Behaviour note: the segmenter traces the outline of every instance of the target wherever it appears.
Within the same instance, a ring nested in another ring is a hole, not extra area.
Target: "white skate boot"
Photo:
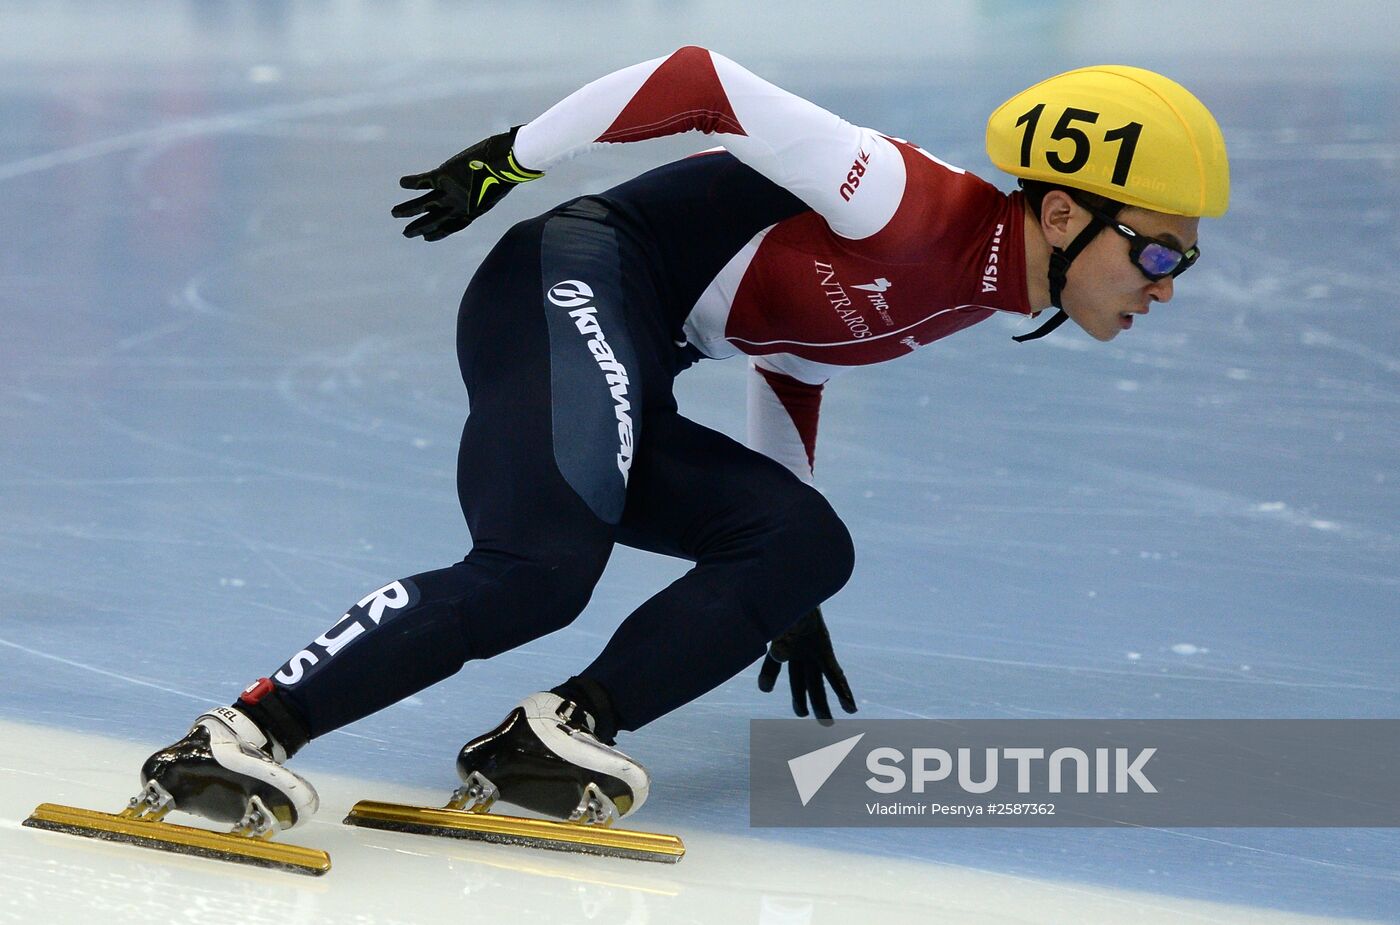
[[[248,717],[234,707],[218,707],[198,717],[187,736],[150,756],[140,771],[147,798],[152,804],[169,803],[169,807],[220,822],[235,823],[248,834],[265,835],[293,827],[315,813],[320,803],[312,784],[280,764],[287,756]]]
[[[280,765],[286,754],[237,708],[218,707],[198,717],[187,736],[150,756],[140,769],[144,788],[122,812],[113,814],[51,803],[40,804],[24,824],[31,827],[205,857],[319,876],[330,869],[330,858],[324,851],[271,841],[274,835],[309,818],[319,808],[316,792],[307,781]],[[166,815],[176,809],[233,825],[230,831],[220,832],[165,822]]]

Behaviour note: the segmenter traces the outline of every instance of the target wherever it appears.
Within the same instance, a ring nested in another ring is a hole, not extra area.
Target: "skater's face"
[[[1132,327],[1136,315],[1146,315],[1152,302],[1168,302],[1174,294],[1174,277],[1169,275],[1155,281],[1148,278],[1132,255],[1134,244],[1149,238],[1160,240],[1179,252],[1188,253],[1197,243],[1199,219],[1127,207],[1115,219],[1140,236],[1135,242],[1131,237],[1108,228],[1100,231],[1071,264],[1061,296],[1066,313],[1089,335],[1100,341],[1108,341]],[[1046,196],[1046,207],[1059,210],[1046,217],[1056,219],[1046,233],[1050,244],[1065,248],[1091,220],[1091,214],[1058,190]]]

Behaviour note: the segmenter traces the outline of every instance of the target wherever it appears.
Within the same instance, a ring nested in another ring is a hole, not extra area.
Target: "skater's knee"
[[[572,549],[552,552],[525,564],[516,578],[522,599],[535,615],[535,621],[542,633],[552,632],[570,624],[587,605],[606,563],[607,556],[590,550]]]
[[[489,658],[567,626],[584,610],[607,562],[610,545],[578,543],[568,548],[537,548],[527,553],[482,547],[475,548],[457,568],[467,570],[481,570],[486,578],[477,585],[479,592],[473,599],[474,606],[462,612],[471,658]]]
[[[827,589],[824,594],[823,600],[832,596],[842,589],[852,576],[855,564],[855,552],[853,540],[847,527],[828,506],[829,519],[825,527],[825,554],[822,566]]]
[[[854,546],[848,529],[823,496],[814,489],[802,492],[782,514],[774,555],[800,580],[814,599],[813,606],[832,596],[846,584],[854,569]]]

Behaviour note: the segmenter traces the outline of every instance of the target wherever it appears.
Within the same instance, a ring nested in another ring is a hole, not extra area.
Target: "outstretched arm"
[[[424,194],[393,209],[396,218],[418,217],[403,233],[435,241],[464,227],[485,212],[517,184],[537,178],[556,165],[593,148],[695,131],[714,136],[743,162],[804,201],[840,235],[853,239],[867,238],[882,229],[896,212],[906,187],[905,163],[891,141],[878,133],[854,125],[762,79],[722,55],[690,45],[671,54],[609,74],[581,88],[526,125],[478,143],[432,171],[401,178],[401,185]]]
[[[689,45],[672,54],[614,72],[578,90],[520,129],[515,149],[522,166],[543,172],[570,158],[601,146],[696,131],[715,136],[740,160],[794,194],[820,213],[837,233],[849,238],[869,237],[885,225],[896,210],[905,188],[904,162],[891,142],[877,132],[850,124],[839,117],[768,82],[720,54]]]

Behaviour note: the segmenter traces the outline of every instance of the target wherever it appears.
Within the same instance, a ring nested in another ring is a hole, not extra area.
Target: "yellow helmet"
[[[985,141],[990,159],[997,167],[1019,177],[1088,191],[1129,205],[1185,216],[1219,216],[1227,210],[1229,197],[1229,168],[1223,136],[1213,116],[1195,96],[1172,80],[1148,70],[1126,66],[1105,65],[1077,69],[1047,79],[1014,96],[990,114]]]

